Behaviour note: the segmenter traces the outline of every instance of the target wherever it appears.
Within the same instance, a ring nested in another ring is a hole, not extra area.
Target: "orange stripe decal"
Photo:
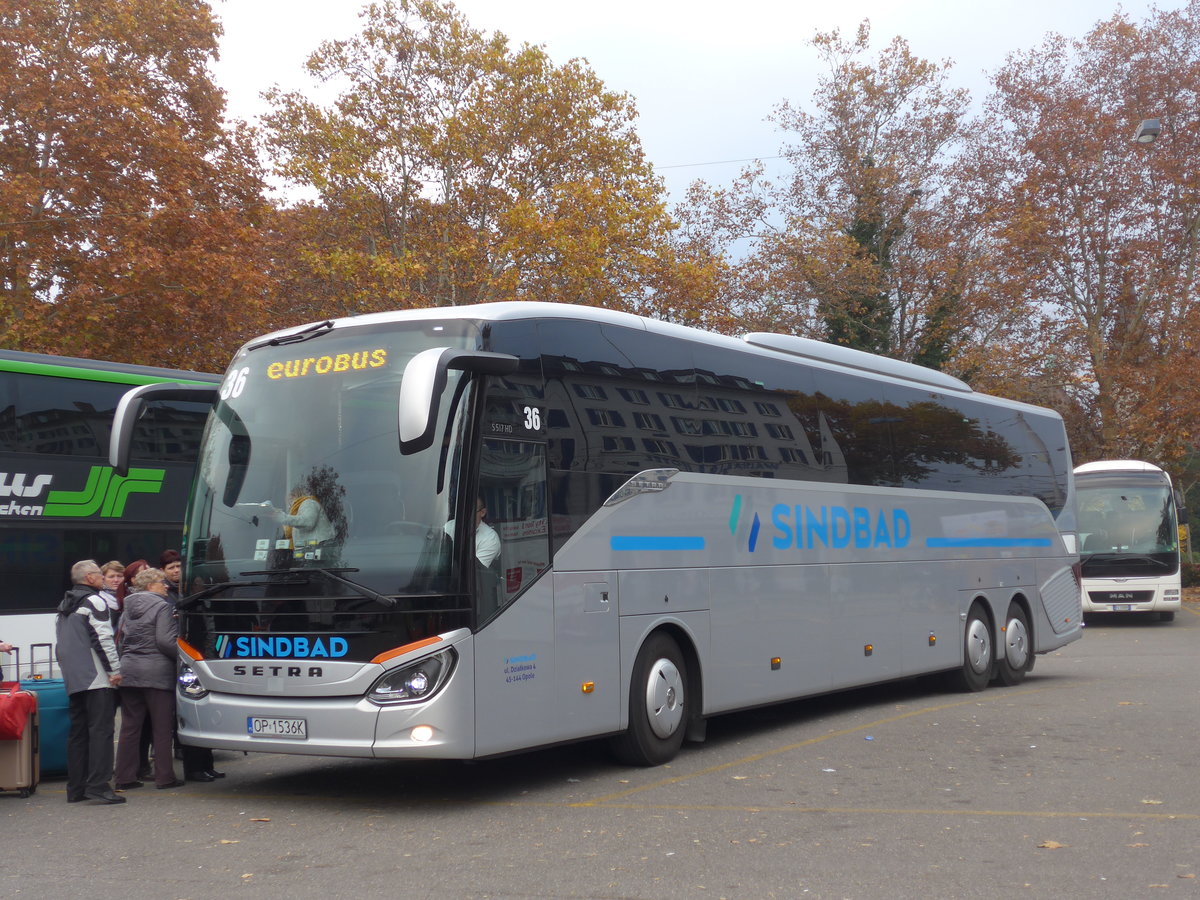
[[[177,643],[180,650],[187,656],[196,661],[203,660],[203,655],[184,640],[181,638],[177,638]]]
[[[388,650],[374,657],[370,662],[378,664],[416,650],[442,641],[442,638],[435,636]]]

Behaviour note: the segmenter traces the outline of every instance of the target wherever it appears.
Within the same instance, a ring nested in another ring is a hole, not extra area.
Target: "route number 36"
[[[541,422],[541,412],[539,408],[527,406],[524,409],[524,428],[528,431],[540,431],[542,427]]]
[[[222,400],[235,399],[241,396],[245,389],[250,370],[248,366],[230,372],[221,387],[219,395]]]

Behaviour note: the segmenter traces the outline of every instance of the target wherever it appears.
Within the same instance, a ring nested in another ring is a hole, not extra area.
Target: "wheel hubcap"
[[[650,727],[657,737],[664,739],[674,734],[682,721],[684,701],[684,687],[679,669],[670,659],[659,659],[651,668],[646,690],[646,706]]]
[[[1028,633],[1024,622],[1017,618],[1013,618],[1007,623],[1005,641],[1005,653],[1008,664],[1013,668],[1019,670],[1024,668],[1029,658]]]
[[[974,672],[981,674],[987,672],[991,665],[991,637],[986,623],[978,619],[974,619],[970,624],[967,632],[966,649],[968,663]]]

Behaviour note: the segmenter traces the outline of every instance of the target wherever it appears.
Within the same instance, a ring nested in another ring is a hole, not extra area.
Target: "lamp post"
[[[1158,118],[1144,119],[1138,127],[1134,135],[1133,140],[1138,143],[1143,144],[1148,144],[1154,142],[1161,133],[1161,124]]]

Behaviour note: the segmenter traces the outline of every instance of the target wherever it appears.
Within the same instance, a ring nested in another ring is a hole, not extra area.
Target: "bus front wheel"
[[[993,636],[990,624],[981,604],[977,602],[970,607],[964,632],[964,658],[960,668],[950,673],[950,683],[955,689],[972,692],[982,691],[992,679],[994,658],[993,647]]]
[[[635,662],[630,689],[628,730],[613,739],[612,750],[620,761],[629,765],[652,766],[668,762],[678,753],[686,731],[687,668],[683,656],[675,640],[663,633],[653,634],[643,645]]]
[[[1007,686],[1014,686],[1021,682],[1030,667],[1031,650],[1028,620],[1023,607],[1018,603],[1012,602],[1009,607],[1005,622],[1003,652],[998,658],[997,671],[996,675],[998,683]]]

